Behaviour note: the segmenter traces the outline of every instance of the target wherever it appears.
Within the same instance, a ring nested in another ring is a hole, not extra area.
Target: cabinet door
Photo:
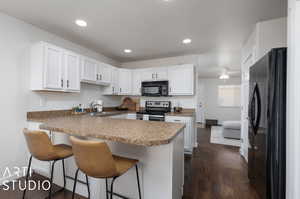
[[[96,83],[97,79],[97,74],[98,66],[96,61],[85,57],[83,57],[82,62],[82,71],[81,80],[84,82],[92,83]]]
[[[102,74],[102,78],[101,76],[103,82],[110,84],[111,82],[112,71],[112,67],[111,66],[107,64],[103,64]]]
[[[117,95],[118,93],[118,69],[116,67],[110,66],[111,68],[110,67],[111,73],[111,81],[110,85],[103,88],[103,94],[106,95]]]
[[[141,80],[144,81],[155,81],[155,71],[152,69],[143,69],[145,70],[141,70]]]
[[[126,69],[119,69],[119,82],[118,80],[119,86],[119,94],[122,95],[130,95],[131,93],[131,80],[132,82],[131,75],[131,71]]]
[[[133,70],[132,73],[132,95],[135,95],[140,96],[141,94],[141,88],[142,78],[142,74],[143,70]]]
[[[117,95],[119,91],[119,70],[117,68],[113,68],[112,71],[112,91],[114,95]]]
[[[63,90],[64,82],[62,75],[63,75],[62,65],[62,62],[63,50],[60,48],[53,45],[47,44],[45,46],[45,56],[44,75],[44,88],[49,89]]]
[[[191,121],[190,123],[191,118],[187,117],[183,117],[167,116],[166,118],[166,122],[183,123],[186,125],[186,126],[184,130],[184,145],[185,151],[189,153],[192,152],[193,148],[192,143],[192,132],[193,134],[191,127]]]
[[[168,69],[166,68],[159,68],[155,70],[155,80],[157,81],[164,80],[168,80]]]
[[[80,72],[79,61],[79,57],[77,54],[67,51],[66,50],[64,54],[65,72],[65,77],[64,79],[66,83],[65,85],[65,89],[71,91],[80,91]]]
[[[170,88],[169,94],[172,95],[194,95],[194,69],[193,65],[183,65],[181,66],[177,66],[171,67],[168,69],[169,85],[169,90]]]
[[[104,63],[98,63],[96,78],[97,80],[97,84],[103,85],[107,85],[111,83],[111,69],[109,65]]]

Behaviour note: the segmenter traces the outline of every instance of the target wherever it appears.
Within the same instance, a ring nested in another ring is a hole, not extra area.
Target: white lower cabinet
[[[127,119],[137,120],[136,119],[136,113],[131,113],[127,114],[126,120]]]
[[[189,154],[193,152],[193,149],[195,145],[195,125],[194,123],[195,121],[193,117],[186,117],[170,116],[166,116],[165,121],[168,122],[180,123],[184,123],[186,126],[184,130],[184,145],[185,153],[189,153]]]

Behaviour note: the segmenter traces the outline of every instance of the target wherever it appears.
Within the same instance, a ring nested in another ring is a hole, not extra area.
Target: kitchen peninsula
[[[163,122],[146,121],[123,119],[116,119],[108,117],[100,117],[87,115],[75,116],[67,115],[58,117],[44,118],[39,120],[29,119],[29,128],[45,130],[51,132],[51,139],[56,144],[65,143],[69,144],[68,136],[72,135],[87,139],[100,140],[107,142],[111,150],[114,154],[137,159],[140,161],[139,167],[142,192],[142,198],[147,199],[178,199],[182,197],[184,176],[184,137],[183,133],[185,126],[184,124]],[[130,198],[138,198],[137,193],[134,170],[116,180],[115,192]],[[90,185],[92,192],[91,198],[105,198],[105,181],[91,178]],[[48,175],[50,171],[50,164],[35,161],[34,169],[41,174]],[[73,158],[69,158],[66,162],[67,176],[74,177],[76,166]],[[60,165],[56,165],[55,184],[62,185],[61,172]],[[76,192],[82,195],[86,195],[86,185],[80,183]],[[67,189],[72,190],[73,180],[68,178],[67,185]],[[84,181],[83,175],[79,178]]]

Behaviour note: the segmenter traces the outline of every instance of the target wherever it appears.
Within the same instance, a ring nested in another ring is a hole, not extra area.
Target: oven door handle
[[[154,115],[151,116],[150,114],[149,119],[149,121],[165,121],[165,116],[161,116],[159,115],[153,116]]]

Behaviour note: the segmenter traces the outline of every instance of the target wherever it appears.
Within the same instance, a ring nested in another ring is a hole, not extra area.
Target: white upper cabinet
[[[141,77],[142,81],[154,81],[167,80],[168,78],[168,72],[167,68],[147,68],[149,69],[145,69],[140,71],[141,73]]]
[[[55,91],[78,92],[80,89],[79,66],[79,58],[76,54],[51,44],[44,42],[40,42],[35,44],[31,47],[30,58],[31,90],[41,91],[45,90],[50,91]]]
[[[97,84],[102,85],[109,85],[111,82],[111,77],[112,73],[111,75],[112,67],[110,65],[103,63],[99,63],[97,68],[97,72],[96,76]]]
[[[82,82],[90,83],[91,84],[104,85],[106,86],[110,84],[111,82],[111,76],[112,66],[108,65],[109,64],[102,63],[90,58],[84,57],[82,59],[81,79]]]
[[[107,64],[103,63],[102,66],[102,81],[108,84],[112,83],[111,82],[112,72],[112,66],[111,66]]]
[[[169,67],[168,69],[169,89],[169,95],[194,95],[194,66],[192,65],[179,65],[181,66],[177,66]]]
[[[140,96],[141,95],[141,91],[142,75],[144,70],[140,70],[136,69],[132,71],[132,95]]]
[[[131,70],[125,69],[119,69],[118,72],[118,79],[119,91],[119,95],[130,95],[132,92],[132,88],[131,90],[132,85],[132,81],[131,74],[132,76]]]
[[[136,72],[140,72],[141,80],[142,81],[153,81],[155,80],[154,75],[154,71],[153,73],[152,69],[142,69],[144,70],[139,70]]]
[[[118,85],[118,79],[119,73],[118,68],[111,66],[110,65],[110,70],[111,78],[110,76],[111,81],[109,82],[111,82],[109,86],[105,87],[104,86],[103,94],[106,95],[118,95],[119,88]]]
[[[80,66],[79,61],[80,63],[79,56],[79,55],[69,51],[65,51],[64,54],[64,69],[65,67],[64,74],[65,80],[64,85],[64,89],[70,91],[80,91]]]
[[[155,80],[157,81],[164,80],[168,80],[168,69],[164,67],[162,68],[158,68],[154,70]]]
[[[63,81],[64,81],[62,76],[63,74],[62,67],[62,61],[63,49],[60,48],[50,44],[45,43],[44,46],[45,58],[44,56],[45,61],[44,70],[44,85],[43,87],[47,89],[55,89],[62,90],[63,88]]]
[[[98,63],[97,61],[83,56],[81,62],[81,80],[82,82],[91,83],[96,83],[98,76]]]

